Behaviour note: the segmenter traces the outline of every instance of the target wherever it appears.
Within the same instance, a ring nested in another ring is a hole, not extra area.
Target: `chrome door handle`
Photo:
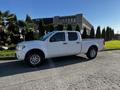
[[[66,44],[68,43],[64,43],[62,44]]]
[[[78,44],[81,42],[76,42]]]

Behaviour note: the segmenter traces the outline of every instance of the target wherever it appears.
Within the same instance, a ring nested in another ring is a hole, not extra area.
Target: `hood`
[[[41,43],[42,45],[43,41],[37,40],[33,40],[31,41],[24,41],[17,44],[20,45],[31,45],[39,43]]]

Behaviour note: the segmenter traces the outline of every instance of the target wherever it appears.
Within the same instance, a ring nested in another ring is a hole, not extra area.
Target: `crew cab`
[[[19,61],[20,60],[25,60],[26,63],[31,66],[37,66],[39,65],[46,59],[57,57],[73,55],[83,54],[87,54],[86,55],[89,59],[93,59],[97,56],[97,52],[103,49],[104,45],[104,40],[102,39],[82,39],[81,36],[80,32],[76,31],[54,31],[45,35],[38,40],[28,41],[24,41],[18,44],[16,48],[16,55]]]

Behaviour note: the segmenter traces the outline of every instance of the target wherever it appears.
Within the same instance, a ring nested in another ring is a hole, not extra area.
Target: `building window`
[[[69,18],[68,17],[67,22],[69,22]]]
[[[71,22],[73,22],[73,18],[71,18]]]
[[[73,22],[76,22],[76,19],[74,17]]]
[[[62,19],[63,21],[64,23],[64,19]]]
[[[67,23],[67,18],[65,20]]]
[[[64,21],[66,20],[62,19],[63,22],[66,22]]]

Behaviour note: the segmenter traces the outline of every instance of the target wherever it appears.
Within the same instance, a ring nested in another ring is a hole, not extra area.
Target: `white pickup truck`
[[[89,59],[93,59],[97,56],[97,52],[103,49],[104,45],[104,40],[102,39],[86,39],[82,40],[80,32],[76,31],[54,31],[52,32],[51,32],[42,37],[38,40],[30,41],[25,41],[18,44],[16,48],[16,55],[19,61],[20,60],[25,60],[26,63],[31,66],[37,66],[41,64],[45,59],[57,57],[64,56],[75,55],[82,54],[86,54],[86,55]]]

